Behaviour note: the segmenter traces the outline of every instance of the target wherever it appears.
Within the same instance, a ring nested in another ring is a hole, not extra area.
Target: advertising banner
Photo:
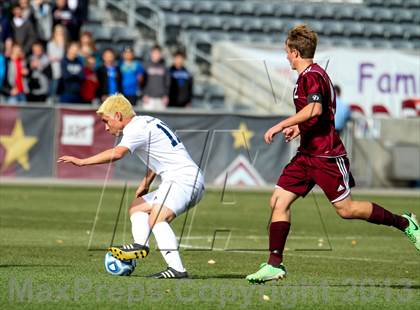
[[[52,163],[54,154],[54,109],[50,108],[22,108],[15,106],[0,106],[0,176],[33,177],[50,177],[53,173]]]
[[[105,125],[96,114],[94,110],[78,110],[67,108],[60,108],[58,119],[59,122],[57,140],[57,158],[63,155],[69,155],[81,158],[88,157],[114,146],[115,138],[107,133],[104,129]],[[77,167],[67,164],[56,164],[56,177],[61,178],[90,179],[104,179],[107,173],[112,177],[113,169],[113,165],[104,165]]]
[[[357,103],[363,107],[367,115],[371,115],[371,108],[373,104],[381,104],[387,107],[391,114],[397,117],[401,115],[401,104],[404,99],[412,97],[420,97],[420,58],[417,53],[412,53],[398,50],[365,49],[347,48],[319,48],[316,53],[315,61],[327,70],[334,84],[340,85],[343,99],[349,103]],[[289,81],[288,94],[289,96],[297,79],[297,73],[291,70],[282,46],[272,49],[238,45],[238,49],[243,57],[243,65],[256,62],[260,64],[261,72],[265,73],[262,60],[266,64],[270,73],[275,74],[274,81],[278,78]],[[275,91],[279,92],[277,88],[280,84],[274,83]]]

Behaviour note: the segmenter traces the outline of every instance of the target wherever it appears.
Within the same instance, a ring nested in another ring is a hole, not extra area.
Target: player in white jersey
[[[123,135],[120,143],[115,147],[90,157],[82,159],[71,156],[61,156],[57,162],[71,163],[77,166],[82,166],[109,163],[121,159],[128,153],[136,153],[148,167],[147,175],[141,181],[129,210],[134,243],[117,247],[109,248],[113,256],[122,260],[126,260],[147,257],[149,250],[149,241],[150,233],[153,232],[158,246],[168,266],[167,269],[150,276],[156,278],[184,278],[188,276],[179,255],[177,239],[169,224],[173,219],[198,203],[204,194],[204,180],[201,171],[191,158],[182,142],[167,125],[157,118],[149,116],[136,116],[129,101],[123,95],[117,94],[106,99],[96,112],[105,124],[106,131],[115,136]],[[156,175],[161,175],[162,182],[157,190],[149,193],[149,188]]]

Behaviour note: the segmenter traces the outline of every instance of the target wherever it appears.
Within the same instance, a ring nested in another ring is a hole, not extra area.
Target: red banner
[[[59,132],[57,137],[58,157],[65,155],[69,155],[81,158],[89,157],[114,146],[115,138],[105,131],[105,125],[96,114],[95,111],[75,110],[62,108],[59,113],[60,117]],[[113,172],[112,166],[108,168],[108,164],[99,165],[95,166],[77,167],[70,164],[58,163],[56,171],[57,177],[62,178],[91,179],[104,179],[109,168],[110,172],[109,177],[112,178]]]

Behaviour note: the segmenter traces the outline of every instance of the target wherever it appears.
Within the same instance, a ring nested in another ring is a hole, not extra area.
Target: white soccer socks
[[[149,238],[148,238],[150,233],[149,218],[149,214],[144,212],[139,211],[132,214],[130,218],[132,225],[132,232],[133,238],[135,243],[143,245],[149,247]]]
[[[155,237],[158,247],[162,255],[168,266],[180,272],[185,272],[185,269],[182,263],[179,253],[178,249],[178,245],[176,237],[170,225],[166,222],[160,222],[155,224],[153,228],[153,233]]]

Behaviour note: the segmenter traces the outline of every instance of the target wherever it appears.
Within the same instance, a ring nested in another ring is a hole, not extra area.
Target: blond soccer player
[[[97,111],[105,125],[105,130],[115,136],[122,136],[120,143],[115,147],[87,158],[79,158],[71,156],[61,156],[57,162],[69,163],[79,166],[83,166],[110,163],[119,160],[129,153],[136,153],[148,167],[146,175],[141,181],[136,192],[135,197],[129,209],[129,213],[132,226],[133,243],[121,246],[109,248],[113,256],[119,259],[124,260],[143,258],[149,254],[149,236],[152,231],[159,248],[168,266],[165,270],[149,276],[155,278],[187,278],[188,274],[183,265],[178,249],[177,239],[169,224],[178,216],[198,203],[204,194],[204,179],[201,171],[191,158],[184,145],[168,126],[159,119],[151,116],[136,116],[130,102],[120,93],[107,98],[102,104]],[[149,192],[150,186],[157,174],[161,176],[162,181],[157,190]]]

